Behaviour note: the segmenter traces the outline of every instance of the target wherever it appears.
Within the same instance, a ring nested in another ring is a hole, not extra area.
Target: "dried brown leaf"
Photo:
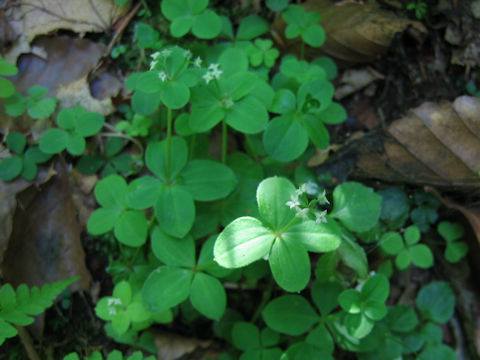
[[[202,340],[184,337],[173,333],[156,331],[154,334],[154,340],[157,351],[157,360],[174,360],[192,352],[199,347],[206,348],[213,342],[208,340]]]
[[[480,100],[465,95],[456,99],[453,103],[445,102],[435,103],[427,102],[409,112],[406,116],[391,123],[387,130],[388,137],[383,144],[383,151],[375,153],[369,152],[360,155],[356,165],[360,170],[361,175],[392,181],[399,181],[416,184],[423,184],[464,188],[476,188],[480,183],[478,172],[480,168]],[[383,161],[382,171],[377,174],[375,168]]]
[[[379,9],[376,5],[350,1],[337,3],[329,0],[308,0],[301,5],[311,11],[318,11],[323,15],[320,23],[324,28],[327,35],[325,44],[319,49],[309,49],[309,56],[316,57],[322,54],[326,54],[345,64],[352,64],[372,61],[377,55],[385,53],[388,49],[395,34],[404,31],[410,26],[422,33],[426,32],[424,26],[419,22],[400,17],[391,12]],[[283,35],[285,24],[280,18],[273,26],[274,33]],[[288,41],[284,40],[288,48],[299,48],[299,39]]]
[[[25,48],[36,36],[47,34],[59,29],[68,30],[78,33],[95,32],[103,32],[111,27],[113,23],[128,11],[128,6],[118,6],[114,0],[29,0],[22,0],[17,2],[13,2],[9,8],[7,14],[9,18],[9,24],[21,38],[18,47]]]

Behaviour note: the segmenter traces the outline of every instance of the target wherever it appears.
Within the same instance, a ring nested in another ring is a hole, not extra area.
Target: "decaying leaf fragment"
[[[425,27],[419,22],[400,17],[391,12],[379,9],[376,5],[347,1],[338,3],[328,0],[308,0],[301,5],[310,11],[318,11],[322,16],[321,24],[327,34],[325,43],[318,49],[308,49],[307,56],[314,57],[326,54],[344,64],[352,64],[372,61],[377,55],[385,53],[388,49],[395,34],[403,31],[412,26],[419,33],[426,33]],[[278,36],[284,37],[285,23],[280,18],[274,24],[272,30]],[[282,39],[289,51],[299,48],[299,39],[288,40]]]
[[[10,57],[6,58],[10,61],[15,60],[18,55],[23,52],[28,52],[30,42],[37,36],[47,34],[59,29],[68,30],[78,33],[95,32],[103,32],[110,28],[114,22],[127,12],[129,6],[118,6],[114,0],[97,0],[93,1],[75,0],[20,0],[18,1],[11,1],[7,6],[6,14],[9,20],[9,25],[12,27],[19,38],[16,45],[17,49],[12,51]]]
[[[461,96],[452,103],[446,101],[438,103],[427,102],[416,108],[409,111],[407,115],[391,123],[384,135],[382,147],[376,151],[367,151],[359,155],[356,162],[356,175],[380,179],[387,181],[470,189],[477,188],[480,184],[480,178],[478,174],[480,167],[480,99],[467,96]]]
[[[197,348],[207,348],[213,342],[209,340],[202,340],[184,337],[170,332],[166,332],[154,331],[154,340],[157,351],[157,359],[162,360],[173,360],[181,358],[185,355],[191,353]]]

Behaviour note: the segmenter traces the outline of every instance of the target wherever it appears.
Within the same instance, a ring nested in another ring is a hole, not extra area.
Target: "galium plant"
[[[162,0],[160,7],[172,38],[160,39],[159,32],[147,24],[139,24],[136,30],[137,45],[150,55],[148,67],[127,77],[126,85],[132,92],[131,103],[123,119],[113,126],[100,115],[79,107],[60,110],[56,116],[57,127],[45,131],[39,141],[39,150],[50,156],[67,151],[72,157],[83,156],[76,166],[88,173],[103,172],[93,191],[99,206],[89,217],[87,228],[92,236],[114,239],[117,250],[111,253],[109,270],[114,281],[113,295],[101,298],[94,309],[98,317],[106,321],[105,331],[116,340],[154,353],[155,349],[151,326],[173,322],[181,315],[185,320],[200,317],[214,321],[218,336],[233,344],[230,351],[221,355],[220,359],[332,359],[336,347],[356,353],[358,359],[433,358],[438,352],[451,356],[452,350],[441,343],[440,326],[453,315],[454,295],[446,283],[434,282],[421,289],[415,306],[389,305],[391,256],[400,270],[412,264],[425,269],[433,264],[432,252],[419,239],[437,220],[439,204],[425,194],[415,193],[413,204],[401,188],[388,188],[377,192],[357,182],[347,182],[323,189],[317,176],[302,164],[314,147],[326,149],[330,142],[328,127],[345,121],[346,110],[333,100],[336,66],[325,56],[311,61],[291,54],[281,57],[266,35],[270,26],[258,15],[243,17],[234,35],[232,21],[209,8],[209,1]],[[268,0],[269,9],[280,12],[287,23],[286,37],[299,39],[303,46],[320,46],[326,37],[319,23],[320,15],[283,0]],[[26,139],[12,131],[5,141],[15,155],[0,162],[0,174],[10,174],[4,180],[14,179],[27,167]],[[459,260],[464,254],[457,229],[443,225],[437,230],[445,237],[450,260]],[[262,294],[260,303],[249,297],[251,315],[236,300],[239,288],[251,286]],[[383,265],[373,269],[366,252],[373,247],[379,247],[386,256]],[[203,151],[218,133],[221,140],[217,160]],[[187,48],[187,33],[198,39],[218,39],[211,47],[193,39]],[[11,75],[14,69],[0,61],[0,74]],[[124,155],[135,162],[134,169],[124,165]],[[123,355],[114,351],[106,359],[123,359]],[[33,91],[30,96],[39,102],[41,92]],[[102,152],[90,149],[100,142],[104,148]],[[87,359],[102,359],[102,354],[92,353]],[[232,137],[243,152],[234,150]],[[441,303],[431,300],[441,296],[447,300]],[[140,352],[127,359],[142,359]],[[78,359],[77,354],[69,354],[66,359]],[[3,95],[16,96],[11,90]]]

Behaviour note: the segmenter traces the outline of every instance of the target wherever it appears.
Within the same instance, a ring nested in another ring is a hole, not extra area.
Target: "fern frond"
[[[34,320],[33,316],[40,314],[53,304],[56,298],[71,284],[80,279],[76,277],[49,284],[46,284],[39,288],[35,286],[30,289],[24,284],[19,285],[15,292],[11,284],[5,284],[0,289],[0,345],[2,345],[6,338],[14,337],[18,333],[16,329],[13,325],[24,326],[30,325]]]

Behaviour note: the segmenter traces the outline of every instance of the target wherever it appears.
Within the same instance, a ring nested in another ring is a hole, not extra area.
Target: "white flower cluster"
[[[208,68],[206,73],[203,76],[203,78],[206,82],[207,85],[211,80],[216,79],[218,80],[223,72],[222,70],[219,70],[219,64],[217,63],[211,63]]]
[[[116,315],[116,310],[115,306],[121,306],[122,304],[122,303],[121,299],[113,297],[109,299],[108,298],[107,304],[109,315]]]
[[[290,200],[285,203],[291,209],[295,209],[297,217],[307,220],[309,212],[312,211],[315,218],[315,222],[318,224],[327,222],[326,216],[327,212],[326,210],[320,211],[312,209],[308,207],[302,207],[302,204],[300,200],[300,196],[304,194],[315,195],[319,194],[317,198],[318,203],[323,205],[329,203],[324,190],[322,194],[319,193],[319,189],[317,184],[311,181],[303,184],[295,191],[295,194],[291,195]]]
[[[158,64],[161,58],[165,59],[168,58],[172,53],[172,51],[168,49],[165,49],[159,52],[160,51],[158,51],[152,54],[151,55],[152,60],[150,64],[150,70],[153,70]]]

